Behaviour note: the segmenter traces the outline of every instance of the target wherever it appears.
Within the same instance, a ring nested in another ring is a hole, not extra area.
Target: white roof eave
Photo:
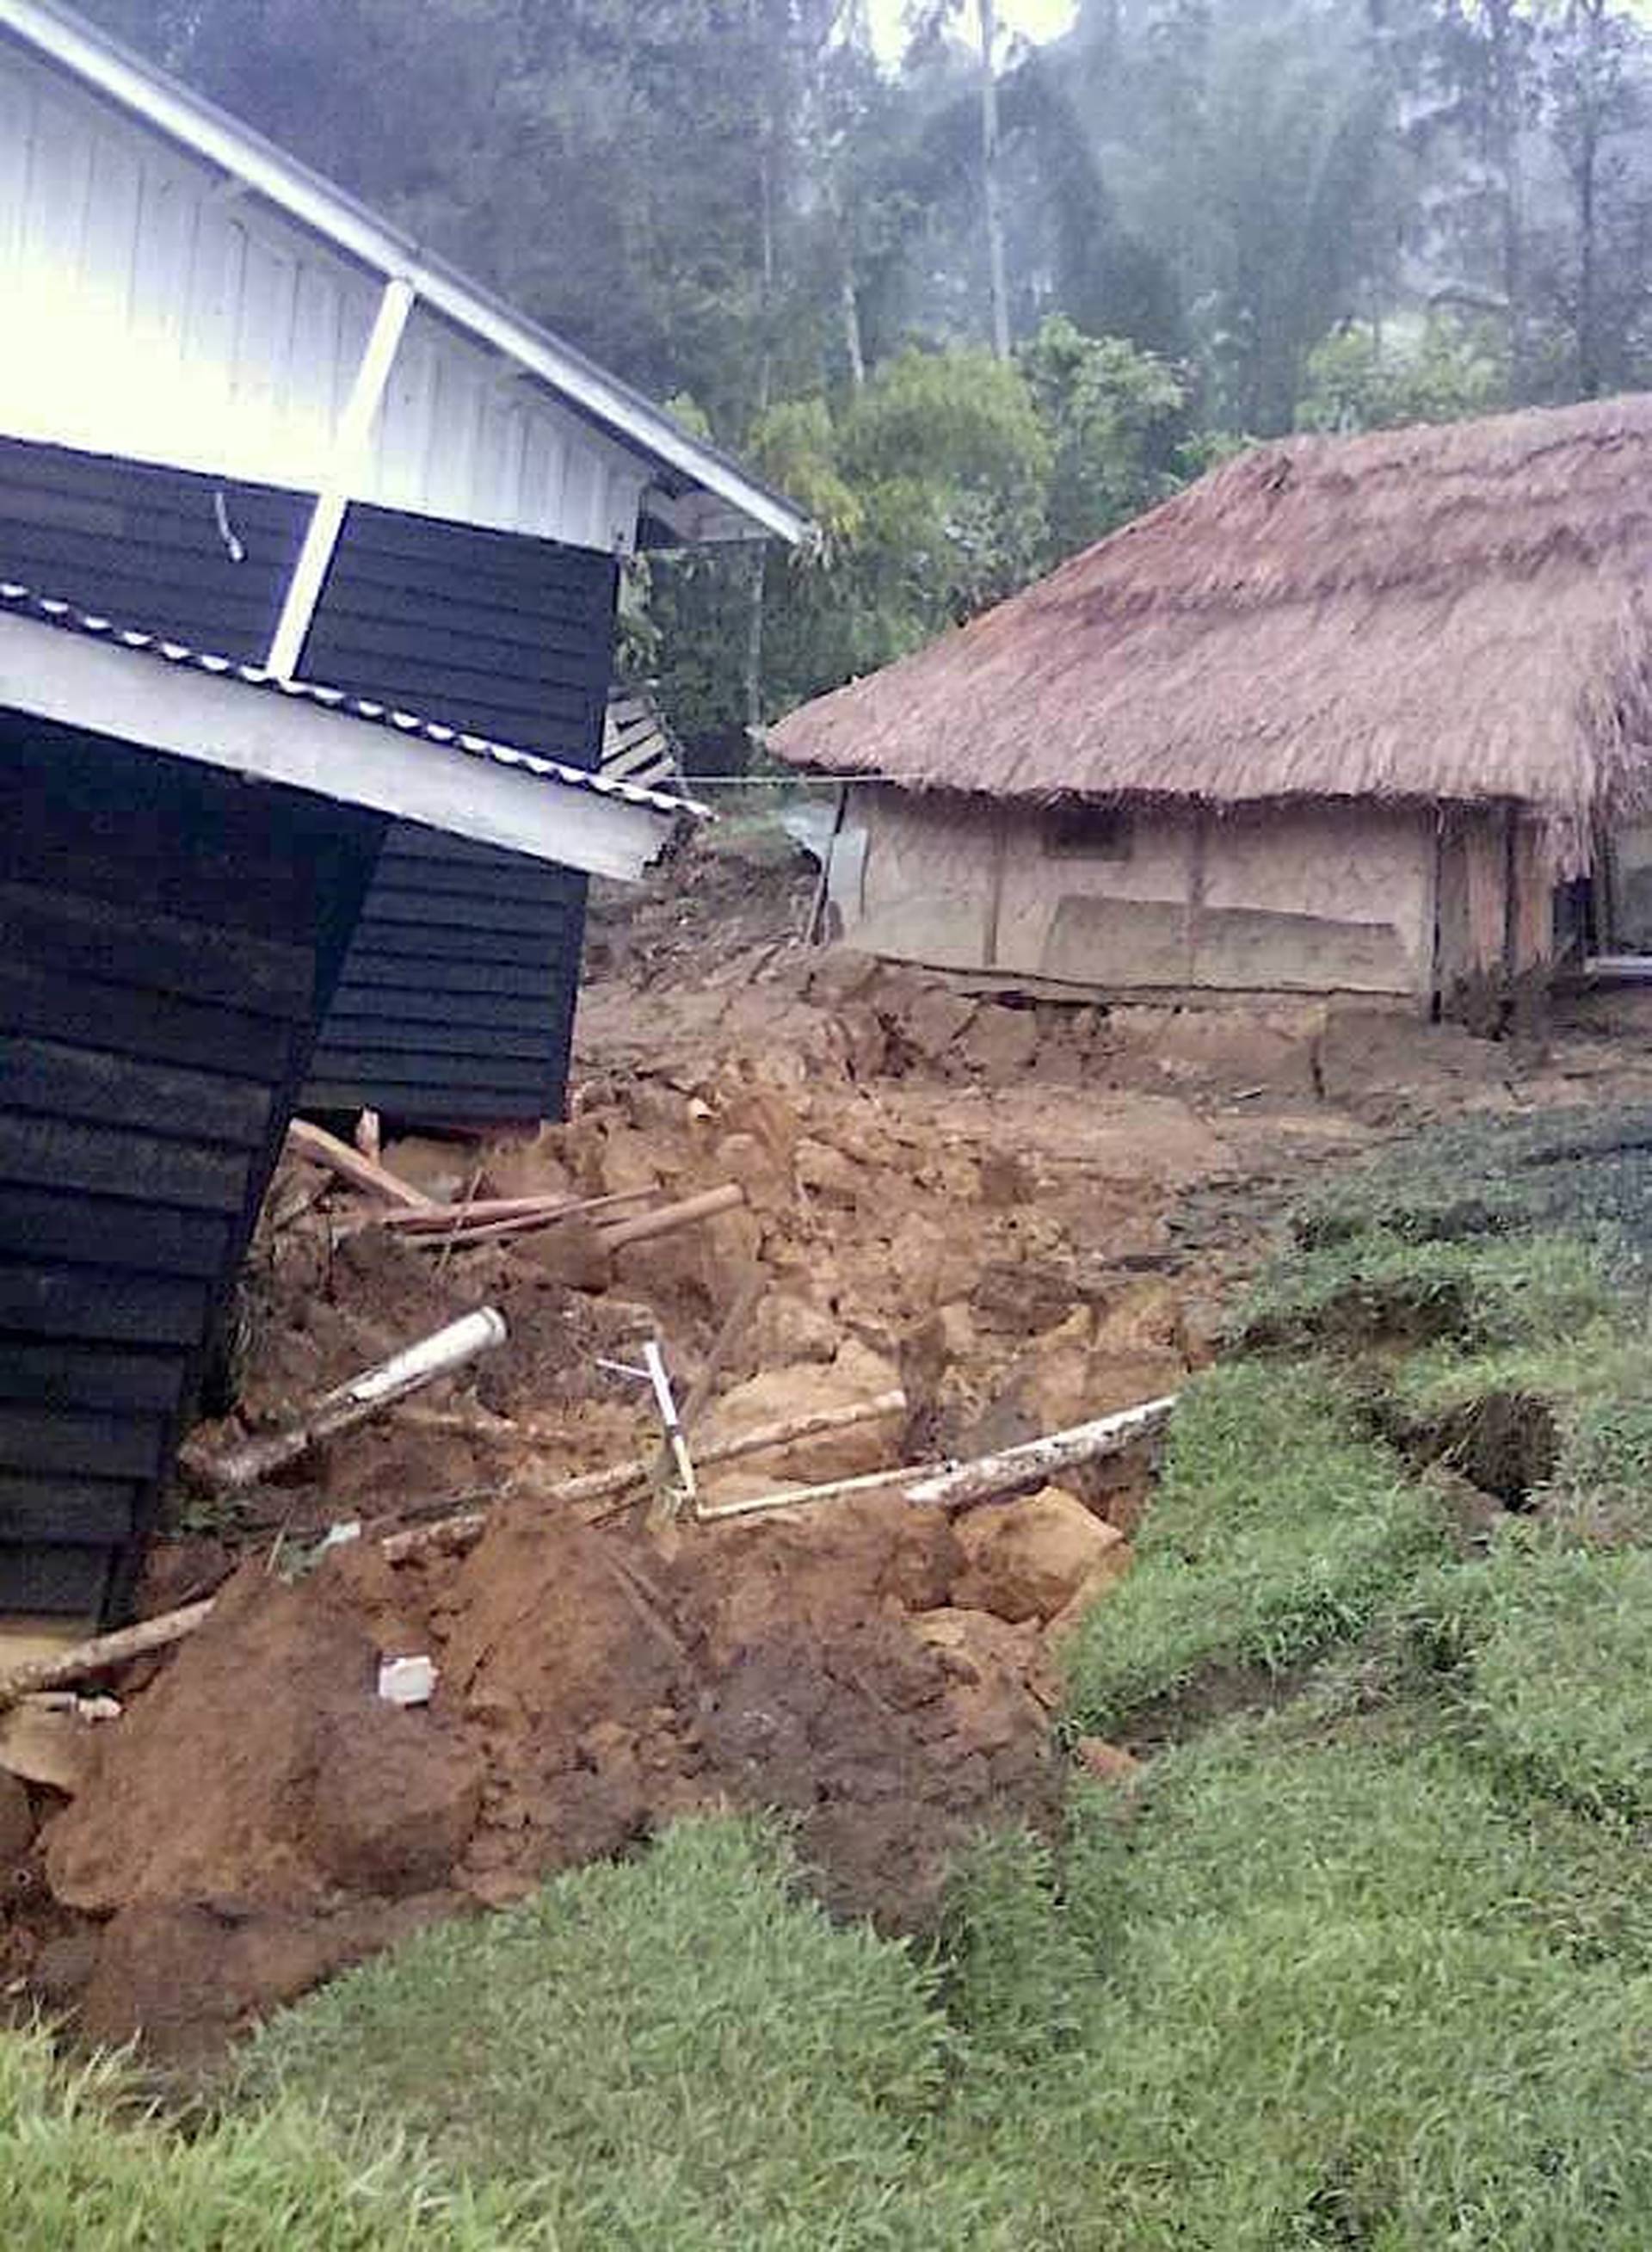
[[[378,275],[406,281],[427,307],[505,358],[662,469],[718,504],[696,512],[703,538],[774,536],[795,544],[808,534],[808,518],[714,448],[691,437],[663,412],[554,335],[527,321],[300,162],[49,0],[0,0],[0,28],[120,108],[140,117]]]

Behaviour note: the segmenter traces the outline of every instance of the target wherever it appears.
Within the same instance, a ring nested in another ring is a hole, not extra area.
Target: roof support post
[[[265,668],[278,678],[294,679],[337,543],[344,519],[416,295],[413,283],[399,276],[387,282],[336,435],[330,475],[320,491],[287,590]]]

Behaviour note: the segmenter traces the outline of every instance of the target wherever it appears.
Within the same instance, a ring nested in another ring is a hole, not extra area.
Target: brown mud
[[[391,1236],[360,1200],[298,1164],[281,1169],[247,1270],[236,1415],[203,1438],[229,1443],[462,1310],[497,1304],[510,1331],[504,1348],[230,1508],[180,1491],[144,1592],[157,1610],[229,1578],[203,1631],[111,1683],[125,1711],[98,1728],[90,1776],[72,1802],[39,1788],[0,1798],[0,1977],[14,2007],[62,2011],[86,2038],[142,2037],[158,2057],[202,2058],[248,2020],[433,1917],[483,1911],[574,1863],[631,1850],[678,1813],[719,1805],[782,1809],[828,1904],[897,1930],[924,1926],[957,1852],[984,1825],[1051,1822],[1065,1779],[1051,1733],[1061,1634],[1126,1569],[1151,1469],[1141,1455],[955,1521],[876,1495],[712,1525],[650,1525],[645,1505],[573,1508],[552,1498],[559,1480],[658,1448],[644,1388],[601,1367],[657,1336],[684,1394],[742,1299],[753,1308],[716,1375],[703,1441],[905,1387],[906,1413],[706,1472],[711,1502],[935,1456],[972,1455],[1172,1389],[1216,1351],[1225,1310],[1304,1179],[1358,1156],[1388,1126],[1455,1109],[1567,1100],[1626,1065],[1587,1031],[1541,1056],[1317,1006],[1219,1014],[982,1001],[934,978],[799,945],[808,872],[723,853],[664,871],[639,905],[598,903],[572,1120],[527,1140],[392,1142],[385,1161],[444,1197],[656,1189],[673,1198],[734,1179],[745,1207],[607,1260],[551,1235],[445,1254]],[[488,1531],[472,1549],[391,1567],[373,1535],[458,1506],[489,1510]],[[379,1658],[423,1653],[440,1671],[433,1703],[405,1711],[377,1695]],[[362,1537],[316,1560],[317,1534],[347,1519]]]

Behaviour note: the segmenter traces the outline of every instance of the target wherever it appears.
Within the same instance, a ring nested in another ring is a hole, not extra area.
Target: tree
[[[1086,337],[1063,316],[1053,316],[1022,349],[1017,359],[1052,448],[1052,467],[1046,514],[1049,551],[1053,560],[1075,552],[1167,496],[1177,484],[1177,455],[1186,434],[1187,387],[1180,376],[1154,355],[1142,351],[1122,338]]]
[[[1322,341],[1308,356],[1307,388],[1297,410],[1298,428],[1341,434],[1415,422],[1446,422],[1489,412],[1505,400],[1508,367],[1485,326],[1468,327],[1437,317],[1409,337],[1380,337],[1371,323],[1345,323]]]
[[[1546,37],[1551,131],[1562,161],[1572,204],[1574,259],[1569,310],[1573,359],[1572,379],[1578,396],[1594,398],[1607,386],[1608,374],[1621,374],[1621,340],[1608,337],[1607,301],[1613,288],[1607,274],[1611,240],[1625,185],[1632,175],[1628,141],[1644,128],[1649,119],[1646,37],[1628,14],[1614,10],[1608,0],[1569,0]]]

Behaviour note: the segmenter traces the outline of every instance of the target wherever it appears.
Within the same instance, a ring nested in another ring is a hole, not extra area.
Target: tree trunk
[[[995,0],[978,0],[981,49],[981,87],[983,197],[989,269],[993,349],[999,360],[1008,360],[1011,352],[1004,241],[996,87],[994,63],[996,24]]]
[[[1525,268],[1524,182],[1520,141],[1522,110],[1521,60],[1517,43],[1516,0],[1488,0],[1486,21],[1491,62],[1491,134],[1494,164],[1501,182],[1499,225],[1501,281],[1506,309],[1511,395],[1517,403],[1524,398],[1529,378],[1530,351]]]
[[[759,242],[758,356],[754,421],[760,421],[773,402],[773,324],[775,268],[774,172],[774,115],[772,92],[766,77],[757,91],[760,108],[757,138]],[[746,640],[742,668],[744,724],[749,751],[760,744],[764,726],[763,663],[767,545],[760,539],[753,546],[747,601]]]

